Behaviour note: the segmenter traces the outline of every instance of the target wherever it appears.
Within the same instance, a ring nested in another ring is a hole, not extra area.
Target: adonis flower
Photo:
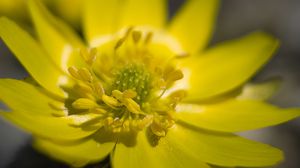
[[[283,159],[283,153],[276,148],[240,137],[233,133],[261,128],[285,122],[300,115],[300,108],[281,109],[264,101],[270,95],[276,83],[271,82],[255,85],[246,83],[270,58],[278,46],[278,40],[262,32],[255,32],[240,38],[205,49],[207,43],[211,35],[218,4],[218,0],[189,0],[171,21],[167,22],[167,9],[165,0],[86,0],[83,5],[83,20],[84,36],[87,44],[64,23],[50,13],[39,1],[29,0],[28,6],[36,31],[37,40],[20,28],[12,21],[4,17],[0,18],[0,35],[2,39],[31,75],[31,80],[0,79],[0,99],[11,109],[0,113],[6,119],[32,133],[34,139],[33,146],[52,157],[77,167],[99,161],[110,155],[112,167],[116,168],[129,167],[185,167],[209,168],[213,166],[226,167],[260,167],[274,165]]]

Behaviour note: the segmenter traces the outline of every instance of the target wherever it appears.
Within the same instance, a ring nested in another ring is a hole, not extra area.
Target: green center
[[[137,95],[135,99],[136,102],[141,103],[146,101],[148,96],[151,89],[151,82],[150,84],[151,78],[151,74],[146,70],[144,66],[140,66],[135,64],[129,64],[123,68],[117,73],[114,81],[112,87],[113,85],[112,90],[118,90],[123,92],[123,91],[131,89],[132,90],[136,91]]]

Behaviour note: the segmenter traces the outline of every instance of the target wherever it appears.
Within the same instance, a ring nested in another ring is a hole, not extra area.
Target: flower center
[[[112,90],[118,90],[122,91],[129,90],[129,89],[134,91],[137,93],[137,97],[134,99],[139,103],[145,102],[151,90],[151,75],[150,73],[146,71],[144,66],[134,65],[135,64],[130,64],[119,71],[116,75],[116,77],[112,85]]]
[[[68,102],[71,102],[67,109],[68,115],[61,115],[69,121],[72,126],[80,126],[88,124],[95,124],[108,130],[115,133],[123,132],[138,131],[144,129],[149,129],[157,136],[165,136],[168,129],[175,123],[174,114],[176,105],[185,95],[185,91],[181,90],[175,91],[169,95],[165,95],[166,91],[172,87],[175,82],[183,77],[182,72],[176,68],[173,57],[164,55],[166,47],[162,45],[157,45],[151,42],[153,36],[153,32],[142,32],[129,28],[124,34],[103,45],[96,49],[85,50],[81,50],[81,55],[87,66],[79,68],[73,66],[68,69],[70,75],[75,79],[75,83],[74,87],[70,89]]]

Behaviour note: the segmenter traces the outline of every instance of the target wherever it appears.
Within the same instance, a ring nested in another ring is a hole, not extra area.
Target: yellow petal
[[[51,103],[60,103],[55,100],[42,93],[41,89],[35,86],[19,80],[9,79],[0,79],[0,100],[2,101],[13,110],[22,111],[22,110],[27,111],[29,111],[31,115],[51,116],[54,109],[51,109],[50,106]]]
[[[213,31],[218,8],[219,0],[189,0],[175,16],[170,25],[169,28],[170,33],[176,37],[182,45],[183,48],[189,53],[194,53],[203,49],[207,44],[211,36]]]
[[[42,137],[47,139],[59,141],[73,141],[81,139],[86,137],[94,133],[100,127],[92,126],[78,127],[70,126],[67,120],[63,119],[65,118],[51,117],[39,116],[30,114],[30,112],[26,111],[15,111],[11,112],[1,112],[0,115],[1,116],[23,129],[33,134],[33,135]]]
[[[124,168],[122,167],[139,168],[141,167],[146,168],[192,168],[196,167],[203,168],[207,168],[211,167],[199,160],[198,155],[197,157],[188,155],[185,151],[177,150],[178,148],[171,146],[163,137],[159,140],[154,138],[153,136],[151,140],[151,136],[145,133],[145,131],[139,133],[137,138],[136,143],[124,145],[121,140],[116,146],[116,148],[112,156],[112,164],[114,168]],[[154,144],[158,141],[158,145]]]
[[[259,101],[251,100],[229,100],[223,103],[208,105],[182,105],[184,104],[178,106],[178,119],[179,119],[189,124],[206,129],[228,132],[234,132],[257,129],[282,123],[300,116],[300,109],[295,108],[293,109],[281,109],[271,105]]]
[[[83,19],[84,33],[86,38],[90,45],[91,46],[96,47],[97,45],[102,43],[109,39],[109,35],[116,31],[117,31],[117,29],[118,21],[122,5],[122,3],[118,0],[86,0],[84,6],[83,15]]]
[[[255,100],[259,100],[264,101],[262,100],[267,100],[277,92],[280,86],[281,82],[282,81],[276,78],[274,78],[263,82],[257,83],[251,83],[247,84],[243,87],[242,91],[237,97],[237,99],[244,100],[248,100],[250,99]]]
[[[50,3],[49,6],[52,7],[53,7],[53,9],[57,15],[62,17],[62,18],[70,23],[77,28],[79,28],[80,27],[81,15],[82,6],[84,1],[82,0],[49,0],[46,2]]]
[[[35,80],[42,86],[51,92],[59,95],[63,95],[62,91],[59,87],[60,85],[68,82],[68,79],[63,72],[59,70],[49,58],[46,53],[42,50],[36,41],[26,32],[20,28],[13,22],[6,18],[2,17],[0,20],[0,36],[2,39],[23,65]]]
[[[124,4],[124,10],[122,11],[120,23],[120,28],[131,26],[148,26],[157,28],[161,28],[165,25],[167,18],[167,1],[165,0],[127,0]]]
[[[227,167],[240,167],[238,166],[247,167],[259,167],[268,166],[276,164],[283,159],[283,155],[281,151],[277,149],[270,146],[252,141],[230,134],[224,134],[202,130],[192,127],[186,126],[182,126],[177,124],[177,125],[170,129],[166,137],[166,142],[177,150],[179,151],[188,153],[191,156],[196,157],[200,160],[204,162],[216,165]]]
[[[57,160],[59,160],[69,164],[75,167],[81,167],[89,163],[93,163],[99,161],[103,159],[112,151],[115,144],[114,142],[110,142],[102,143],[98,142],[91,138],[78,142],[80,143],[64,144],[60,144],[45,140],[46,139],[36,138],[33,144],[35,148],[45,153],[51,157]]]
[[[270,58],[275,50],[278,46],[278,41],[272,37],[262,32],[255,32],[241,38],[221,44],[207,51],[203,55],[196,57],[190,57],[183,61],[183,67],[186,79],[181,80],[187,83],[187,88],[189,91],[188,96],[188,100],[203,100],[232,90],[242,84],[258,71]]]
[[[42,3],[36,0],[29,0],[28,2],[30,14],[31,14],[32,18],[38,34],[38,36],[43,46],[53,61],[60,67],[65,71],[69,67],[70,63],[72,65],[78,61],[79,63],[80,59],[79,54],[74,54],[75,50],[84,46],[80,39],[72,29],[68,25],[54,17],[42,4]]]
[[[0,3],[0,16],[6,16],[15,20],[23,22],[26,22],[28,18],[28,15],[26,11],[24,0],[1,0]]]

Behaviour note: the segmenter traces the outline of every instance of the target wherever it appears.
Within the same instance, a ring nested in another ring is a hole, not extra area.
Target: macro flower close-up
[[[54,159],[75,167],[81,167],[101,161],[109,156],[111,167],[116,168],[128,167],[132,168],[145,167],[177,168],[244,167],[265,167],[280,164],[284,159],[284,154],[280,149],[239,136],[240,132],[258,129],[283,123],[300,116],[300,107],[282,108],[271,104],[267,101],[277,89],[279,81],[274,78],[261,83],[250,83],[253,76],[268,62],[279,47],[279,40],[264,31],[254,31],[243,36],[207,47],[212,37],[220,0],[187,0],[172,19],[168,19],[167,0],[87,0],[81,2],[82,35],[54,14],[39,0],[27,0],[26,5],[35,30],[29,31],[6,17],[0,17],[0,38],[25,68],[30,76],[23,80],[0,78],[0,100],[7,108],[0,111],[1,117],[33,135],[32,145],[35,149]]]

